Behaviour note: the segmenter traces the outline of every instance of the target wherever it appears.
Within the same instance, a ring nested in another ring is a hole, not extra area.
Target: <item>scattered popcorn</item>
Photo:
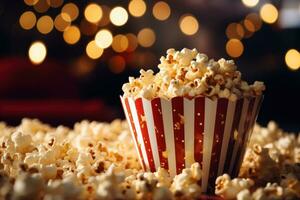
[[[196,49],[189,49],[185,48],[180,51],[176,51],[175,49],[168,49],[166,58],[163,56],[160,58],[159,71],[156,75],[152,70],[140,70],[140,77],[137,78],[129,77],[129,82],[124,84],[122,88],[125,97],[130,96],[136,98],[143,97],[148,99],[152,99],[158,97],[169,99],[178,96],[194,97],[201,95],[212,97],[228,98],[230,100],[234,101],[241,97],[256,96],[261,95],[265,88],[264,82],[255,81],[253,85],[250,85],[241,79],[241,73],[239,72],[233,60],[220,59],[216,61],[212,59],[208,59],[207,55],[199,53]]]
[[[152,199],[156,200],[191,199],[197,199],[201,194],[201,181],[202,173],[199,163],[193,163],[190,168],[185,169],[173,179],[167,170],[160,168],[155,173],[142,171],[126,121],[116,120],[110,123],[103,123],[83,121],[74,125],[73,129],[61,126],[55,128],[36,120],[24,119],[18,127],[11,127],[0,121],[0,199],[43,199],[47,200],[68,199],[82,200],[87,199]],[[300,199],[300,168],[299,159],[300,137],[286,132],[278,128],[275,122],[270,122],[266,128],[256,125],[247,150],[238,178],[231,178],[225,174],[217,178],[215,193],[226,199],[250,200],[273,199]],[[211,67],[226,69],[225,65],[231,65],[223,61],[222,66],[214,65]],[[201,61],[207,59],[203,54],[196,58]],[[222,78],[217,75],[216,80],[222,82]],[[181,63],[188,63],[184,59]],[[180,53],[175,55],[181,57]]]

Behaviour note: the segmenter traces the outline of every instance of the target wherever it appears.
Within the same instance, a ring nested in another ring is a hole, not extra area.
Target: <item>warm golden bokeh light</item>
[[[65,0],[47,0],[47,2],[50,7],[57,8],[61,6],[62,6],[62,5],[64,1]]]
[[[252,23],[253,22],[247,19],[246,18],[243,22],[244,27],[248,30],[246,31],[255,32],[255,25]]]
[[[124,35],[120,34],[115,36],[114,36],[113,40],[112,45],[113,50],[120,53],[120,52],[124,52],[128,47],[128,42],[129,44],[127,37]]]
[[[109,7],[105,5],[101,5],[103,15],[102,13],[102,15],[101,20],[96,24],[99,26],[105,26],[109,24],[110,22],[110,20],[109,15],[111,10],[110,7]]]
[[[243,38],[245,33],[244,29],[242,25],[237,23],[231,23],[227,26],[226,31],[226,35],[229,39],[234,38],[239,39]]]
[[[47,52],[46,46],[42,42],[38,41],[37,41],[33,43],[32,43],[28,51],[28,55],[31,62],[35,64],[39,64],[43,62],[46,56]]]
[[[260,0],[242,0],[242,2],[245,6],[249,7],[253,7],[257,5],[259,1]]]
[[[134,34],[130,33],[128,34],[126,34],[126,36],[128,40],[128,46],[126,51],[128,52],[132,52],[137,48],[138,44],[137,38]]]
[[[68,21],[70,18],[72,22],[73,21],[77,18],[79,14],[79,10],[76,4],[72,3],[68,3],[64,5],[61,11],[62,16],[65,21]]]
[[[60,13],[59,15],[57,15],[54,21],[54,25],[57,30],[62,32],[65,31],[66,28],[70,26],[71,22],[71,21],[70,17],[69,20],[65,20]],[[66,16],[65,17],[66,19]]]
[[[237,39],[230,39],[226,44],[226,51],[228,55],[234,58],[240,57],[242,54],[244,50],[244,47],[241,41]]]
[[[126,10],[122,7],[116,7],[112,9],[110,13],[110,19],[112,23],[113,24],[117,26],[121,26],[125,24],[127,22],[128,18],[128,14]]]
[[[94,3],[89,4],[85,9],[84,14],[84,15],[87,21],[88,21],[92,23],[96,23],[100,21],[102,17],[103,13],[102,9],[101,8],[98,4]]]
[[[179,26],[182,32],[187,35],[193,35],[198,31],[199,27],[199,25],[197,19],[193,16],[189,14],[182,16],[179,21]]]
[[[300,68],[300,53],[295,49],[290,49],[290,51],[289,49],[285,55],[285,61],[287,66],[292,70],[296,70]]]
[[[153,30],[149,28],[145,28],[141,30],[140,30],[137,37],[138,38],[138,42],[141,46],[145,47],[149,47],[153,45],[156,39],[156,38],[155,34]]]
[[[71,45],[77,43],[79,40],[81,35],[80,31],[78,27],[74,25],[71,26],[67,28],[66,29],[63,34],[63,37],[66,43],[71,44]]]
[[[258,14],[254,13],[252,13],[248,14],[245,18],[245,20],[247,20],[251,21],[251,22],[254,26],[255,27],[255,31],[257,31],[261,28],[262,24],[262,22]]]
[[[36,17],[34,13],[30,11],[27,11],[25,12],[20,16],[19,23],[22,28],[26,30],[32,29],[35,25],[36,23]]]
[[[92,59],[96,59],[100,58],[103,53],[103,49],[98,46],[95,41],[94,39],[93,41],[89,42],[86,47],[86,53],[88,56],[89,57]]]
[[[146,11],[146,3],[142,0],[131,0],[128,6],[129,13],[133,16],[136,17],[140,17],[144,15]]]
[[[35,5],[38,1],[39,0],[24,0],[24,3],[30,6],[31,6]]]
[[[265,4],[261,7],[260,12],[260,16],[263,21],[267,23],[271,24],[276,22],[278,18],[278,11],[276,7],[274,5],[270,4],[266,3],[268,4]]]
[[[42,13],[46,12],[49,8],[50,7],[48,3],[47,4],[46,0],[39,0],[35,5],[34,3],[34,8],[37,12]]]
[[[80,29],[83,34],[86,35],[90,36],[95,34],[96,33],[98,29],[97,24],[91,23],[84,19],[83,18],[80,24]]]
[[[153,7],[152,12],[152,13],[155,18],[162,21],[168,19],[171,13],[171,10],[169,6],[166,2],[162,1],[157,2]]]
[[[37,24],[37,28],[39,32],[43,34],[47,34],[51,32],[53,28],[54,25],[53,22],[52,18],[50,16],[46,15],[47,16],[43,16],[38,19]]]
[[[113,37],[110,31],[106,29],[103,29],[101,30],[97,33],[95,37],[95,41],[96,43],[99,47],[104,49],[109,47],[112,43],[113,39]]]
[[[126,64],[125,60],[122,56],[116,55],[118,56],[113,56],[113,57],[109,59],[109,69],[114,73],[122,73],[120,72],[124,71]]]

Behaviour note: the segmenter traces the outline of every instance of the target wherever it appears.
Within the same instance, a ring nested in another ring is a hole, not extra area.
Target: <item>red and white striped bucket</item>
[[[230,101],[225,98],[219,98],[215,100],[201,96],[190,99],[183,97],[175,97],[169,100],[161,98],[156,98],[150,101],[144,98],[120,97],[130,129],[134,139],[136,148],[142,165],[145,171],[156,171],[159,166],[169,170],[171,176],[181,173],[182,169],[188,167],[195,162],[199,162],[201,166],[203,175],[202,176],[201,187],[203,193],[214,191],[214,185],[216,177],[224,173],[228,173],[232,176],[236,176],[242,160],[248,140],[252,131],[263,98],[262,96],[245,98],[238,99],[237,101]]]

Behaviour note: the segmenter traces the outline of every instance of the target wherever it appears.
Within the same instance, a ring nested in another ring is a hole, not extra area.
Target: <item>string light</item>
[[[171,10],[169,6],[166,2],[162,1],[157,2],[153,7],[153,11],[152,9],[153,16],[157,19],[162,21],[168,19],[171,13]]]
[[[145,47],[149,47],[153,45],[155,41],[156,37],[154,31],[152,29],[148,28],[143,28],[145,29],[140,30],[137,37],[138,38],[138,42],[141,46]]]
[[[79,14],[79,10],[76,4],[72,3],[68,3],[64,5],[61,12],[62,16],[65,21],[68,21],[70,18],[72,22],[73,21],[77,18]]]
[[[32,43],[28,51],[28,55],[31,62],[35,64],[39,64],[43,62],[46,57],[47,51],[45,44],[39,41],[35,41],[37,42]]]
[[[36,4],[39,0],[24,0],[24,3],[30,6],[32,6]]]
[[[101,8],[98,4],[94,3],[90,4],[85,8],[84,15],[87,21],[91,22],[92,23],[96,23],[100,21],[102,17],[103,13]]]
[[[37,28],[39,32],[43,34],[47,34],[51,32],[53,28],[54,24],[53,26],[53,21],[51,17],[47,15],[45,16],[40,17],[38,21],[37,22]]]
[[[46,0],[40,0],[35,3],[37,4],[34,4],[34,8],[37,12],[42,13],[46,12],[49,8],[50,7],[48,3],[47,4]]]
[[[260,0],[242,0],[242,2],[245,6],[249,7],[253,7],[257,5],[259,1]]]
[[[290,69],[292,70],[296,70],[300,68],[300,53],[295,49],[290,49],[290,51],[289,49],[285,55],[285,60],[286,64],[289,68]]]
[[[234,58],[240,57],[242,54],[244,50],[244,47],[241,41],[237,39],[230,39],[226,44],[226,51],[228,55]]]
[[[48,5],[54,8],[57,8],[61,6],[62,5],[64,1],[62,0],[47,0]]]
[[[25,12],[20,16],[19,23],[22,28],[26,30],[32,29],[35,25],[36,23],[36,17],[34,13],[30,11],[27,11]]]
[[[54,25],[57,30],[62,32],[66,30],[66,28],[70,26],[71,22],[71,20],[69,16],[70,15],[66,15],[63,19],[62,14],[58,14],[60,15],[57,15],[54,21]],[[68,16],[68,20],[64,20],[67,18]]]
[[[133,16],[136,17],[140,17],[144,15],[146,11],[146,5],[144,1],[142,0],[131,0],[128,6],[129,13]]]
[[[126,10],[122,7],[116,7],[112,9],[110,13],[110,19],[113,24],[117,26],[121,26],[125,24],[127,22],[128,18],[128,14]]]
[[[63,39],[64,37],[65,42],[72,45],[78,42],[80,38],[81,34],[80,35],[80,31],[78,27],[74,25],[71,26],[67,28],[66,29],[63,34]]]
[[[263,21],[267,23],[271,24],[276,22],[278,18],[278,11],[276,7],[273,5],[268,3],[266,4],[265,4],[261,7],[260,12],[260,16]]]
[[[128,45],[128,40],[126,36],[121,34],[114,36],[113,40],[112,45],[113,50],[120,53],[121,52],[125,51],[127,49]]]
[[[126,34],[126,36],[128,40],[128,47],[126,51],[128,52],[132,52],[137,48],[138,44],[137,38],[134,34],[130,33],[128,34]]]
[[[116,55],[118,56],[114,56],[110,58],[108,64],[109,62],[109,68],[113,73],[117,73],[117,74],[122,72],[123,71],[124,71],[126,64],[125,60],[122,56]]]
[[[95,41],[94,39],[93,41],[91,41],[87,44],[86,49],[86,53],[88,56],[89,57],[92,59],[96,59],[100,58],[103,53],[103,49],[98,46]]]
[[[109,47],[112,43],[113,39],[113,37],[110,31],[106,29],[102,29],[104,30],[101,30],[97,33],[95,37],[95,41],[96,43],[99,47],[104,49]]]
[[[185,15],[184,15],[180,18],[179,23],[180,28],[183,33],[187,35],[193,35],[198,31],[199,27],[199,25],[197,19],[193,16],[189,14]]]

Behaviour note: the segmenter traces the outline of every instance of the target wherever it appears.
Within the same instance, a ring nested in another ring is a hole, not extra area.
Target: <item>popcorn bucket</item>
[[[199,96],[191,99],[184,97],[175,97],[169,100],[161,98],[157,98],[150,100],[143,98],[135,99],[131,97],[121,97],[121,101],[130,128],[140,160],[142,166],[145,171],[156,171],[159,166],[169,170],[171,176],[181,173],[182,169],[189,167],[192,163],[196,162],[200,163],[203,175],[202,174],[201,187],[203,193],[213,193],[214,189],[215,179],[223,173],[227,173],[233,176],[237,175],[241,164],[248,141],[258,114],[259,109],[263,99],[263,96],[245,98],[238,99],[237,101],[230,101],[225,98],[219,98],[212,100],[208,97]]]

